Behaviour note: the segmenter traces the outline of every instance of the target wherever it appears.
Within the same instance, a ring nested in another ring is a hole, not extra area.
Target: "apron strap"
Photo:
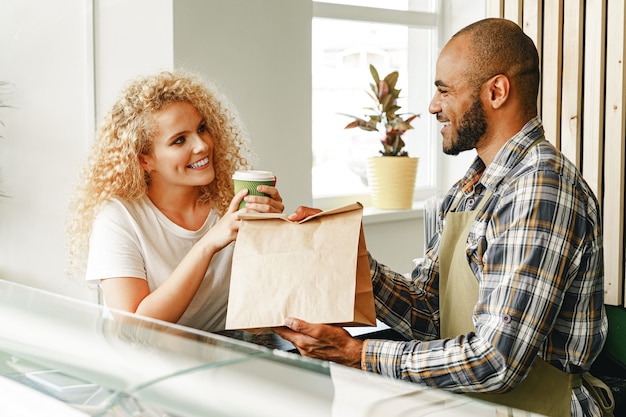
[[[601,380],[593,376],[589,372],[582,374],[582,384],[590,393],[601,409],[603,417],[614,417],[615,401],[612,390]]]

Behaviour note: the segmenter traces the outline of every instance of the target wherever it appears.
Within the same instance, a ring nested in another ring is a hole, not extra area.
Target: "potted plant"
[[[413,192],[417,168],[418,158],[408,156],[402,137],[406,131],[413,128],[411,122],[420,114],[404,113],[398,113],[401,107],[397,103],[401,90],[396,88],[399,73],[395,70],[381,79],[375,67],[370,64],[370,71],[374,82],[370,84],[372,90],[368,92],[375,105],[370,108],[374,112],[364,118],[346,115],[355,119],[344,128],[360,128],[367,131],[375,131],[384,134],[380,140],[383,149],[379,151],[381,155],[368,158],[367,163],[367,170],[368,182],[372,192],[372,203],[374,207],[385,209],[406,209],[412,207]]]

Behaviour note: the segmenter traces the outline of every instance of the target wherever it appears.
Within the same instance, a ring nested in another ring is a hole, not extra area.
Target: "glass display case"
[[[254,416],[390,416],[394,415],[463,416],[532,416],[528,413],[479,401],[463,396],[382,377],[339,365],[307,358],[291,352],[107,309],[100,305],[81,301],[10,282],[0,281],[0,415],[39,416],[159,417]]]

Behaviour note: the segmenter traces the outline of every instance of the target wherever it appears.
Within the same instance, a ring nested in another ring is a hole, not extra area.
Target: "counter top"
[[[89,416],[116,417],[159,415],[164,417],[247,416],[312,416],[349,417],[353,416],[426,415],[435,417],[478,416],[534,416],[529,413],[410,383],[388,379],[347,367],[304,357],[291,352],[273,335],[241,335],[237,338],[203,332],[126,313],[108,310],[99,305],[85,302],[0,280],[0,376],[16,382],[31,381],[25,385],[35,396],[42,392]],[[28,376],[43,370],[56,370],[69,385],[58,389],[45,388],[38,380]],[[29,396],[3,397],[0,403],[0,415],[15,415],[8,412]],[[59,393],[75,395],[61,397]]]

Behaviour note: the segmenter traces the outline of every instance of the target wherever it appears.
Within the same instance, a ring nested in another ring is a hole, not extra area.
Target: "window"
[[[313,131],[313,196],[316,206],[325,208],[343,204],[344,200],[367,202],[369,193],[365,169],[367,156],[376,156],[380,148],[380,133],[344,128],[352,119],[345,115],[365,116],[371,103],[368,93],[371,77],[368,66],[373,63],[382,77],[392,71],[399,71],[398,87],[402,89],[400,102],[401,112],[420,113],[420,118],[414,120],[412,129],[404,136],[409,154],[419,158],[415,197],[421,198],[436,189],[436,149],[437,133],[434,119],[427,110],[433,91],[434,66],[436,55],[437,13],[434,12],[436,0],[416,1],[422,9],[410,8],[414,2],[409,0],[387,0],[385,4],[392,11],[360,6],[380,4],[379,0],[337,0],[333,4],[326,2],[314,2],[314,17],[312,27]]]

